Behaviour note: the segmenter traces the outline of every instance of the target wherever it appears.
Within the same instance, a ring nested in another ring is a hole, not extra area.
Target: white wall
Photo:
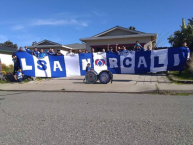
[[[8,65],[13,64],[12,59],[12,55],[2,54],[0,54],[1,63]]]

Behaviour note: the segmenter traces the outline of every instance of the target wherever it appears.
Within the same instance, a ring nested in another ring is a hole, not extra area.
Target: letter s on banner
[[[46,64],[47,65],[46,61],[42,60],[38,60],[37,63],[37,65],[38,63],[37,68],[41,70],[46,70],[47,68]]]
[[[21,60],[23,71],[28,70],[32,70],[32,66],[26,64],[26,59],[25,58],[21,58]]]

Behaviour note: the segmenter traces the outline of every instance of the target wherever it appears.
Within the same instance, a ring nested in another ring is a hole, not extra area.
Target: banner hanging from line
[[[99,74],[102,70],[108,70],[115,74],[120,74],[141,73],[156,72],[173,70],[178,71],[182,70],[186,63],[186,51],[184,47],[179,48],[174,48],[159,50],[139,52],[133,52],[119,55],[115,53],[114,54],[106,53],[98,52],[100,53],[91,53],[75,54],[68,56],[47,56],[43,59],[39,59],[35,56],[32,55],[25,52],[17,52],[15,53],[19,59],[22,70],[24,75],[28,76],[39,77],[62,77],[77,76],[81,76],[86,74],[86,67],[89,62],[92,68]]]

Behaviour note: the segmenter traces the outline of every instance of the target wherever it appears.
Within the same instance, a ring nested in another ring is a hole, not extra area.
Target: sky
[[[182,18],[185,18],[187,24],[189,18],[193,17],[193,7],[192,9],[193,1],[191,0],[116,0],[46,0],[0,0],[0,43],[10,40],[11,41],[19,46],[31,46],[33,41],[39,42],[45,39],[58,43],[63,44],[81,43],[80,38],[90,37],[118,25],[124,27],[134,26],[136,30],[148,33],[158,33],[158,46],[170,46],[167,39],[174,31],[179,30],[182,22]]]

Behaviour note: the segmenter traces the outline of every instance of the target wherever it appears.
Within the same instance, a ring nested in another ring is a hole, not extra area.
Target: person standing
[[[184,48],[185,46],[185,52],[187,60],[190,60],[190,49],[188,47],[186,42],[184,42],[183,45]]]
[[[82,51],[81,49],[78,49],[78,52],[79,54],[83,52]]]
[[[93,47],[91,50],[91,53],[95,53],[95,49]]]
[[[14,64],[14,68],[13,75],[15,75],[15,74],[18,70],[20,66],[19,60],[18,60],[16,55],[12,55],[12,60]]]
[[[131,52],[128,50],[127,50],[125,46],[123,46],[123,50],[118,54],[121,55],[127,55]]]
[[[54,55],[54,53],[53,48],[51,48],[47,51],[47,55]]]
[[[113,51],[113,47],[110,47],[110,51],[109,49],[109,45],[108,43],[107,53],[115,53]]]
[[[91,70],[91,68],[90,63],[88,63],[86,68],[86,72]]]
[[[33,53],[34,56],[38,57],[39,53],[38,49],[35,47]]]
[[[20,67],[17,72],[17,81],[21,83],[25,78],[24,74],[22,74],[22,71]]]
[[[45,58],[47,56],[46,53],[43,52],[43,49],[40,49],[40,53],[38,54],[38,58],[41,59]]]
[[[58,56],[62,56],[63,55],[59,49],[58,48],[56,55]]]
[[[136,41],[136,45],[134,47],[135,49],[138,45],[140,47],[141,46],[142,47],[139,42],[140,41]]]
[[[18,52],[25,52],[23,49],[23,47],[20,47]]]
[[[67,56],[70,55],[74,54],[71,49],[69,49],[67,55],[66,53]]]
[[[152,51],[150,44],[149,46],[148,44],[146,52],[147,51]]]

